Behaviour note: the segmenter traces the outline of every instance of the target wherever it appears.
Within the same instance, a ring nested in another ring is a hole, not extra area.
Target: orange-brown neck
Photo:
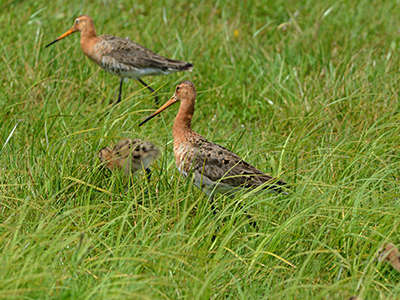
[[[88,56],[90,59],[95,60],[95,58],[94,47],[98,40],[98,39],[94,26],[90,26],[84,29],[81,33],[81,39],[80,43],[82,50],[86,56]]]
[[[174,122],[173,128],[174,144],[176,146],[181,143],[186,141],[189,135],[193,132],[191,127],[191,123],[194,111],[194,107],[195,101],[187,101],[181,103],[180,108]]]

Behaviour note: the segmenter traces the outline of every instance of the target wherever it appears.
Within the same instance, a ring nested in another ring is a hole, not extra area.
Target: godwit
[[[128,177],[130,173],[133,173],[139,170],[145,169],[148,175],[148,179],[150,179],[151,171],[148,167],[152,162],[158,158],[160,151],[154,144],[138,139],[123,139],[116,144],[113,149],[107,147],[103,148],[99,151],[98,156],[103,165],[112,171],[116,169],[122,170]]]
[[[97,36],[92,18],[87,15],[82,15],[77,17],[72,27],[66,32],[45,47],[47,47],[53,44],[71,34],[78,31],[81,32],[81,39],[80,44],[83,52],[88,57],[106,71],[112,74],[120,77],[119,95],[116,104],[121,101],[122,87],[125,78],[131,78],[136,79],[153,93],[156,91],[139,78],[151,75],[165,75],[181,71],[190,71],[194,68],[192,63],[169,59],[153,52],[137,43],[130,40],[109,35],[103,35]],[[155,96],[156,105],[159,97]]]
[[[180,107],[173,125],[174,151],[176,165],[181,174],[186,177],[192,172],[194,175],[194,184],[201,189],[209,196],[212,206],[215,192],[220,193],[233,197],[242,189],[252,190],[258,187],[264,190],[268,190],[272,192],[283,192],[282,187],[287,183],[269,176],[247,163],[234,153],[219,145],[209,141],[199,134],[193,131],[191,127],[191,122],[195,107],[195,102],[197,94],[194,84],[189,81],[183,81],[177,86],[174,94],[171,99],[141,123],[140,126],[148,121],[176,102],[181,101]]]
[[[390,263],[393,268],[400,272],[400,254],[399,250],[395,247],[395,245],[391,243],[387,243],[387,244],[382,246],[379,252],[378,260]]]

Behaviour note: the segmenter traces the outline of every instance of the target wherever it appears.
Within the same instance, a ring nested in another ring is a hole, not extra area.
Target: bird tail
[[[178,67],[180,71],[192,71],[194,67],[192,63],[187,63],[183,65]]]
[[[182,61],[170,59],[168,59],[168,63],[165,67],[169,70],[173,72],[186,71],[192,71],[194,67],[193,63],[190,63]]]

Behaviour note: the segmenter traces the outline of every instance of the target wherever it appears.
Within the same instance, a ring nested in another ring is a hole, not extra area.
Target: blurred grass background
[[[398,243],[399,209],[399,34],[398,1],[198,1],[80,1],[5,1],[1,2],[0,92],[0,297],[15,299],[346,299],[355,294],[368,299],[399,299],[400,289],[397,271],[373,261],[379,245],[388,240]],[[233,151],[258,168],[293,184],[291,195],[240,195],[235,203],[223,196],[217,197],[218,215],[213,216],[206,196],[177,172],[172,151],[172,123],[178,107],[174,106],[141,128],[138,123],[156,108],[153,97],[134,79],[124,85],[123,102],[107,115],[118,88],[118,78],[105,72],[82,54],[77,33],[48,48],[43,47],[70,28],[75,18],[82,13],[92,16],[98,33],[127,37],[162,55],[195,63],[195,71],[143,79],[157,89],[162,104],[172,95],[176,84],[183,80],[193,80],[199,93],[193,125],[195,131]],[[157,143],[163,150],[163,157],[153,165],[153,179],[149,184],[140,173],[129,179],[117,172],[109,178],[99,171],[97,151],[123,137],[143,138]],[[258,231],[251,226],[238,203],[258,220]]]

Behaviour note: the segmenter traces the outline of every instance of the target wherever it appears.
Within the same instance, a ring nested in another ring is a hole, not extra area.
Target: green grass
[[[135,2],[125,1],[17,1],[5,0],[0,4],[2,35],[0,55],[0,297],[14,299],[346,299],[353,295],[368,299],[400,299],[399,274],[389,266],[373,261],[378,248],[385,241],[399,242],[398,227],[400,223],[399,146],[400,26],[397,1],[209,1],[195,2],[147,1]],[[119,79],[103,71],[83,55],[79,46],[79,34],[75,34],[48,48],[43,47],[71,27],[75,17],[83,13],[93,16],[98,34],[112,34],[130,38],[163,55],[196,63],[193,72],[144,79],[158,90],[162,104],[172,95],[176,84],[183,80],[193,80],[199,92],[193,124],[195,130],[207,138],[232,150],[260,169],[293,184],[291,195],[240,195],[234,202],[220,194],[217,198],[218,215],[213,216],[206,196],[176,171],[172,149],[172,123],[178,107],[174,106],[142,127],[137,125],[155,109],[154,100],[140,84],[132,80],[125,84],[122,104],[106,115],[117,91]],[[153,179],[149,184],[141,173],[129,179],[118,172],[107,178],[99,169],[97,151],[123,137],[146,138],[162,147],[163,155],[153,166]],[[260,229],[253,229],[239,205],[256,217]]]

